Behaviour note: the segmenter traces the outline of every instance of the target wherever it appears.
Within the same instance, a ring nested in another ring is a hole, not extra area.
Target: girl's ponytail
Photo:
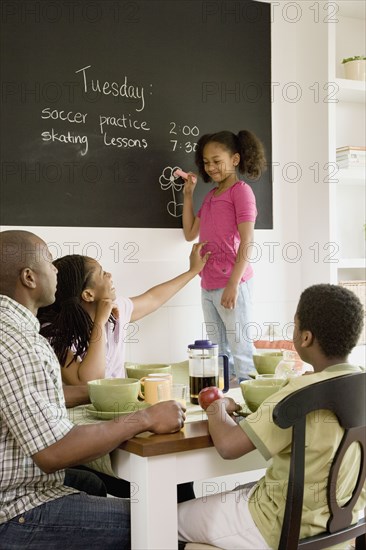
[[[251,179],[255,180],[259,179],[266,168],[266,161],[264,147],[262,143],[256,135],[251,132],[246,130],[243,130],[238,132],[237,136],[239,148],[240,159],[239,166],[239,170],[242,174],[246,175]]]

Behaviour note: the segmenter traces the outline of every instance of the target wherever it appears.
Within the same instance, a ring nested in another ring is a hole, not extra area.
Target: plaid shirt
[[[52,474],[47,474],[38,468],[32,459],[33,455],[62,439],[73,427],[67,416],[62,386],[59,362],[49,344],[39,333],[39,323],[36,317],[26,308],[10,298],[0,295],[0,525],[23,512],[55,499],[78,491],[63,486],[65,474],[64,469]]]

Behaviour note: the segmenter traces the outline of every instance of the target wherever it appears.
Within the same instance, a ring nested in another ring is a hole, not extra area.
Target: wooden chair
[[[315,550],[327,548],[333,545],[356,539],[356,550],[364,550],[366,546],[366,520],[364,516],[357,524],[350,525],[352,520],[352,512],[365,482],[366,470],[366,372],[361,372],[338,377],[323,381],[301,389],[286,397],[277,404],[273,412],[273,420],[280,427],[284,429],[292,427],[292,446],[288,488],[284,518],[279,546],[279,550],[293,550],[300,548]],[[327,486],[327,501],[330,513],[326,532],[305,539],[299,540],[303,500],[304,482],[306,414],[319,409],[326,409],[332,411],[345,431],[331,466]],[[338,506],[335,493],[339,469],[345,453],[350,445],[355,441],[359,441],[361,452],[360,467],[357,482],[350,500],[342,507]]]

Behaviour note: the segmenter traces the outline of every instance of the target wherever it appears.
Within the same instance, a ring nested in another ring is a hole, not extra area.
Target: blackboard
[[[258,182],[250,182],[257,198],[258,216],[256,228],[272,228],[271,88],[270,5],[250,0],[194,0],[88,1],[11,1],[3,0],[1,4],[1,74],[2,78],[1,169],[1,224],[6,225],[178,228],[182,226],[182,181],[171,176],[173,167],[194,171],[194,147],[199,136],[211,131],[250,129],[264,142],[269,167]],[[196,208],[211,187],[199,180],[195,200]]]

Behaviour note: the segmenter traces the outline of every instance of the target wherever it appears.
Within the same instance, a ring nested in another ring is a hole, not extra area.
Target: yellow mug
[[[144,391],[144,395],[140,390],[139,397],[149,404],[154,404],[163,401],[171,399],[171,384],[169,379],[165,378],[151,377],[147,376],[140,380],[141,386]]]
[[[153,373],[149,374],[145,377],[142,378],[160,378],[169,380],[170,385],[174,384],[173,383],[173,377],[171,373]]]

